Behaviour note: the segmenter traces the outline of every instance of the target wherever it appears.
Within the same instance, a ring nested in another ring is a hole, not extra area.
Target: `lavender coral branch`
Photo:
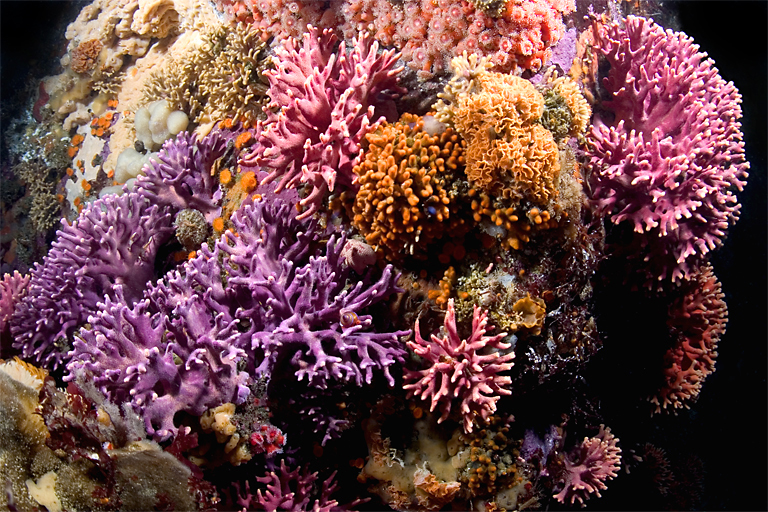
[[[377,55],[378,43],[368,35],[355,39],[351,53],[346,54],[343,42],[339,44],[337,53],[333,53],[336,36],[328,29],[318,36],[318,30],[311,26],[299,48],[291,38],[276,48],[277,66],[275,70],[265,72],[270,82],[269,96],[273,100],[265,109],[267,120],[258,124],[258,143],[252,153],[243,158],[243,164],[262,166],[271,171],[262,183],[269,183],[279,178],[278,191],[307,184],[310,190],[308,196],[299,201],[304,210],[300,218],[308,217],[317,211],[327,192],[334,191],[337,185],[347,189],[354,185],[356,178],[352,168],[361,151],[363,137],[376,128],[383,118],[374,121],[377,108],[383,107],[389,98],[384,91],[403,92],[398,86],[396,76],[400,69],[393,68],[398,57],[392,49]]]
[[[733,84],[722,79],[713,64],[685,34],[664,30],[653,22],[637,17],[628,17],[624,28],[617,24],[595,30],[599,50],[612,66],[603,83],[611,98],[602,105],[614,114],[613,122],[608,115],[596,114],[590,142],[592,199],[599,211],[610,214],[614,224],[629,223],[640,236],[642,248],[640,256],[647,262],[649,277],[657,280],[690,278],[698,260],[721,244],[728,226],[737,220],[739,207],[735,192],[741,191],[748,176],[740,127],[741,98]]]
[[[216,160],[225,155],[227,148],[227,141],[216,129],[198,142],[195,134],[185,132],[179,133],[176,138],[165,142],[157,158],[152,159],[144,169],[147,175],[138,177],[135,189],[152,203],[173,208],[176,212],[186,209],[194,209],[203,213],[208,224],[220,215],[220,203],[222,194],[217,181],[210,171]]]
[[[57,239],[42,264],[38,263],[32,271],[28,294],[18,306],[11,320],[11,330],[15,338],[14,347],[21,351],[23,357],[56,369],[66,354],[65,346],[75,331],[98,309],[96,305],[106,297],[115,298],[115,285],[120,285],[126,302],[131,304],[140,298],[146,285],[154,276],[154,263],[158,248],[172,234],[171,219],[166,210],[157,205],[150,205],[148,201],[135,193],[120,196],[110,195],[89,205],[72,225],[64,225],[57,233]]]
[[[415,330],[415,341],[409,341],[408,346],[431,365],[427,368],[419,371],[406,370],[404,389],[408,391],[408,397],[417,396],[423,400],[431,398],[430,412],[440,405],[442,412],[438,422],[444,421],[450,415],[452,399],[459,398],[461,402],[460,411],[463,418],[463,426],[466,433],[472,432],[474,419],[479,416],[485,421],[496,409],[496,403],[501,395],[508,395],[512,393],[503,387],[511,383],[511,377],[498,375],[512,368],[514,352],[506,352],[512,345],[501,341],[507,334],[503,333],[492,336],[486,336],[487,313],[475,305],[473,318],[472,333],[469,339],[463,341],[457,332],[453,299],[450,299],[444,321],[445,337],[433,335],[430,342],[421,338],[418,321]]]
[[[362,315],[362,310],[380,301],[396,290],[396,276],[391,266],[385,268],[381,277],[372,284],[369,275],[351,285],[347,282],[350,272],[341,255],[345,239],[330,237],[323,252],[310,255],[308,242],[317,238],[313,222],[302,225],[288,204],[277,198],[271,202],[246,200],[241,208],[232,218],[238,236],[227,232],[216,247],[224,254],[223,266],[227,271],[228,286],[241,298],[238,318],[247,319],[251,326],[251,351],[263,354],[263,360],[254,362],[253,374],[260,375],[267,374],[290,355],[290,364],[299,380],[306,378],[310,385],[325,389],[328,379],[370,383],[375,369],[382,370],[392,386],[394,382],[388,368],[398,361],[402,361],[405,353],[397,337],[408,332],[375,332],[371,315]]]

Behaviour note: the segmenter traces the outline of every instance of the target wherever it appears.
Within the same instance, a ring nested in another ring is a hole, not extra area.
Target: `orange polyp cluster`
[[[109,110],[101,116],[93,119],[90,124],[91,128],[91,134],[98,137],[103,137],[111,126],[115,111]]]
[[[219,182],[223,185],[228,185],[231,183],[232,179],[232,174],[230,170],[229,169],[225,169],[220,172],[219,177]]]
[[[494,494],[499,490],[509,487],[517,481],[517,468],[512,464],[505,463],[506,455],[512,455],[511,460],[515,460],[515,452],[507,436],[509,429],[496,415],[490,419],[490,424],[485,428],[476,431],[467,439],[468,435],[463,436],[470,446],[470,458],[464,478],[473,496],[489,494]]]
[[[251,133],[246,131],[237,136],[234,144],[237,149],[240,150],[253,144],[255,141]]]
[[[471,188],[468,194],[472,199],[471,204],[474,220],[479,223],[486,219],[496,226],[503,228],[506,233],[504,237],[499,236],[495,237],[501,242],[502,246],[517,250],[530,241],[530,237],[533,231],[540,231],[555,228],[558,224],[548,211],[535,207],[531,208],[528,212],[523,215],[515,208],[503,205],[502,201],[493,198],[484,192]]]
[[[446,308],[451,295],[452,290],[457,278],[455,269],[451,265],[445,272],[439,283],[439,290],[429,290],[427,295],[429,299],[434,301],[439,307]]]
[[[71,144],[68,150],[68,157],[73,158],[77,154],[81,147],[84,139],[83,135],[78,133],[72,137]]]
[[[449,191],[459,169],[463,167],[465,144],[450,127],[440,134],[431,135],[423,130],[423,118],[405,113],[397,123],[384,125],[374,132],[367,135],[368,148],[362,161],[354,167],[360,186],[351,209],[352,223],[365,237],[367,243],[377,248],[391,261],[401,261],[407,254],[419,259],[426,258],[426,247],[447,232],[454,232],[464,221],[452,213],[454,196]]]
[[[242,175],[239,184],[243,191],[247,193],[253,191],[257,187],[258,183],[254,171],[249,171]]]

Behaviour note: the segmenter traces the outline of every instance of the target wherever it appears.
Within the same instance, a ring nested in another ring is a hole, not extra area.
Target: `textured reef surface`
[[[752,150],[749,128],[760,114],[684,28],[685,13],[664,2],[554,0],[96,0],[72,4],[47,69],[35,68],[13,99],[5,94],[0,199],[0,505],[6,510],[479,510],[760,508],[759,499],[722,501],[712,487],[763,485],[764,471],[737,478],[748,452],[761,453],[765,440],[736,451],[728,436],[764,437],[765,412],[733,417],[738,407],[764,407],[764,401],[739,402],[762,378],[739,355],[765,356],[765,332],[746,340],[747,312],[765,313],[728,287],[729,279],[749,275],[749,286],[765,295],[765,261],[750,275],[725,258],[752,245],[756,259],[764,258],[765,212],[756,215],[750,190],[765,187],[765,158]],[[731,377],[719,378],[723,365],[741,375],[742,387],[725,397]],[[710,429],[705,422],[715,407],[724,418]]]

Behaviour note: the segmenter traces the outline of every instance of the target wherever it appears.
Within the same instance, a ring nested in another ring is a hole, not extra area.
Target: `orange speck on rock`
[[[191,260],[195,258],[196,256],[196,251],[191,251],[188,256],[188,259]]]
[[[64,198],[65,197],[61,194],[57,194],[57,200],[59,203],[63,202]]]
[[[219,176],[219,180],[221,184],[226,185],[230,183],[232,178],[232,174],[230,170],[229,169],[225,169],[220,172]]]
[[[74,174],[74,170],[70,167],[68,169],[67,167],[66,173],[68,176],[72,176]]]
[[[255,174],[252,170],[244,174],[241,178],[240,185],[245,192],[249,192],[255,189],[258,183],[257,182]]]
[[[103,119],[105,119],[107,121],[111,121],[113,117],[113,112],[109,111],[108,112],[104,114]]]
[[[96,132],[96,134],[98,137],[102,137],[104,134],[104,130],[103,128],[99,128]]]
[[[228,129],[232,128],[233,124],[233,120],[230,118],[229,118],[222,121],[223,127]]]
[[[87,181],[83,180],[82,186],[83,190],[88,191],[90,191],[92,187],[91,184]]]
[[[235,143],[235,147],[238,149],[242,149],[246,144],[250,144],[253,139],[251,132],[243,132],[236,138]]]
[[[109,172],[108,170],[107,177],[109,178],[113,178],[114,176],[114,170],[110,170]]]
[[[219,217],[213,221],[213,229],[218,232],[220,232],[224,230],[224,222],[223,218]]]
[[[68,148],[68,155],[70,158],[74,157],[77,153],[78,152],[78,148],[76,146],[72,146]]]
[[[77,205],[78,214],[79,213],[81,213],[84,205],[82,204],[81,204]]]
[[[81,199],[80,197],[76,197],[73,202],[75,206],[80,206],[81,204]]]
[[[113,108],[117,107],[118,103],[119,102],[115,99],[111,99],[113,100],[108,100],[108,106]]]
[[[419,407],[415,407],[413,410],[413,415],[415,419],[419,419],[421,418],[423,414],[423,410]]]

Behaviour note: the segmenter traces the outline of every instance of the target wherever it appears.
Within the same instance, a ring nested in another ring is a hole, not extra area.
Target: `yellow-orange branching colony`
[[[453,107],[453,122],[456,129],[467,142],[467,178],[471,184],[497,196],[503,195],[541,205],[547,204],[556,194],[556,180],[560,171],[558,147],[551,133],[537,122],[544,110],[544,98],[529,81],[514,76],[484,71],[475,78],[480,88],[476,93],[459,95]]]
[[[405,114],[397,123],[384,125],[366,137],[368,146],[364,159],[353,170],[359,177],[359,188],[352,209],[354,226],[365,236],[367,242],[391,260],[399,260],[407,254],[420,258],[425,257],[425,248],[448,230],[453,231],[464,222],[452,211],[455,195],[450,187],[464,163],[465,143],[452,128],[447,128],[441,133],[432,135],[422,130],[424,122],[420,116]]]

